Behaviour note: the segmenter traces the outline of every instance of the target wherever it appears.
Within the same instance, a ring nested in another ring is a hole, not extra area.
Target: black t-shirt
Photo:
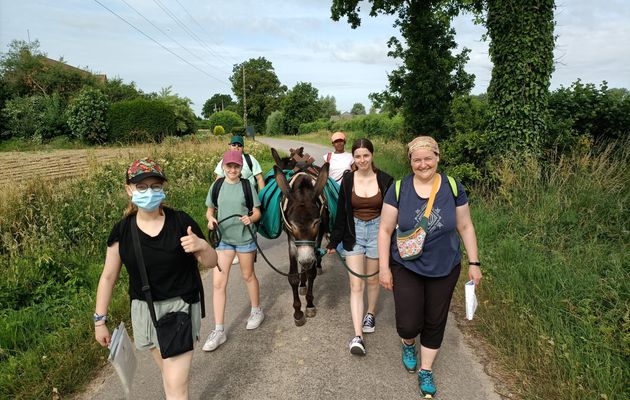
[[[139,229],[138,236],[142,250],[152,295],[154,301],[164,300],[179,296],[189,303],[199,302],[199,290],[196,278],[197,261],[194,255],[186,253],[181,245],[181,237],[186,235],[187,226],[191,226],[193,232],[201,238],[205,238],[198,224],[187,213],[164,207],[165,221],[162,229],[157,236],[151,237]],[[145,300],[142,290],[142,282],[135,255],[131,230],[131,219],[134,215],[122,219],[114,225],[107,242],[108,247],[119,241],[119,253],[129,275],[129,294],[132,299]]]

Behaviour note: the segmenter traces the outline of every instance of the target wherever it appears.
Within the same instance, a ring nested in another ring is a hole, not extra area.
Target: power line
[[[216,53],[200,38],[193,32],[173,13],[166,6],[162,4],[160,0],[152,0],[159,7],[174,21],[192,38],[195,40],[212,55],[230,67],[230,64],[224,61],[220,55]]]
[[[164,49],[178,58],[185,63],[207,76],[211,78],[216,80],[221,83],[225,83],[225,80],[222,80],[204,71],[191,63],[166,47],[148,35],[118,14],[106,6],[98,0],[93,0],[97,3],[110,12],[137,31]]]
[[[223,70],[209,63],[195,53],[191,51],[174,38],[167,33],[156,25],[139,11],[126,1],[124,0],[120,0],[124,3],[135,12],[156,29],[169,39],[176,43],[181,48],[187,52],[191,55],[212,68],[214,68],[221,72],[229,74],[229,72]]]
[[[188,11],[180,2],[179,0],[175,0],[190,18],[210,39],[213,36],[209,34],[203,27]],[[223,49],[225,55],[229,56],[234,62],[238,64],[240,62],[230,55],[230,54],[225,48],[215,41],[212,42],[216,44],[216,45],[222,49]]]

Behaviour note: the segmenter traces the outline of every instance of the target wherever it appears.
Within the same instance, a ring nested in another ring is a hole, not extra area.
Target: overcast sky
[[[198,115],[204,102],[215,93],[232,93],[229,79],[233,65],[252,58],[263,57],[271,61],[281,82],[291,89],[299,81],[312,83],[322,95],[334,95],[340,111],[347,111],[358,101],[369,107],[368,93],[385,90],[387,83],[386,74],[396,67],[396,62],[387,57],[387,40],[398,32],[392,27],[394,19],[388,16],[370,17],[365,13],[360,27],[353,30],[345,20],[337,22],[330,20],[330,0],[233,0],[229,1],[177,0],[0,0],[0,51],[5,52],[12,39],[39,40],[41,49],[52,59],[64,58],[67,63],[135,83],[145,92],[157,91],[171,85],[174,92],[191,99]],[[552,78],[552,88],[569,85],[577,79],[598,84],[606,80],[610,87],[630,87],[630,0],[566,0],[557,2],[555,33],[558,37],[555,52],[556,70]],[[472,24],[470,15],[464,15],[454,21],[458,44],[472,49],[466,71],[476,74],[474,94],[485,92],[489,83],[492,64],[489,59],[487,43],[481,41],[483,27]],[[128,24],[104,7],[121,16]]]

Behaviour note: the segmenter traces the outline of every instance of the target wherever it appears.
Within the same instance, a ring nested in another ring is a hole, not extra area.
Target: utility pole
[[[247,115],[246,96],[245,77],[245,68],[244,63],[242,67],[243,69],[243,104],[244,108],[243,113],[243,119],[245,128],[247,128]]]

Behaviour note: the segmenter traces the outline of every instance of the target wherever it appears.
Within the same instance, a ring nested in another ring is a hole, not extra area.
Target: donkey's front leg
[[[297,326],[301,326],[305,324],[306,320],[304,314],[301,310],[301,303],[298,292],[298,287],[300,283],[298,272],[297,261],[295,256],[291,255],[290,258],[290,262],[289,275],[288,279],[290,284],[292,288],[293,295],[294,321]]]
[[[314,298],[313,291],[314,281],[317,276],[317,272],[318,268],[315,268],[320,265],[321,257],[317,257],[316,265],[311,268],[307,271],[308,277],[307,291],[306,298],[307,305],[306,306],[306,317],[312,318],[316,316],[317,310],[314,304]]]

